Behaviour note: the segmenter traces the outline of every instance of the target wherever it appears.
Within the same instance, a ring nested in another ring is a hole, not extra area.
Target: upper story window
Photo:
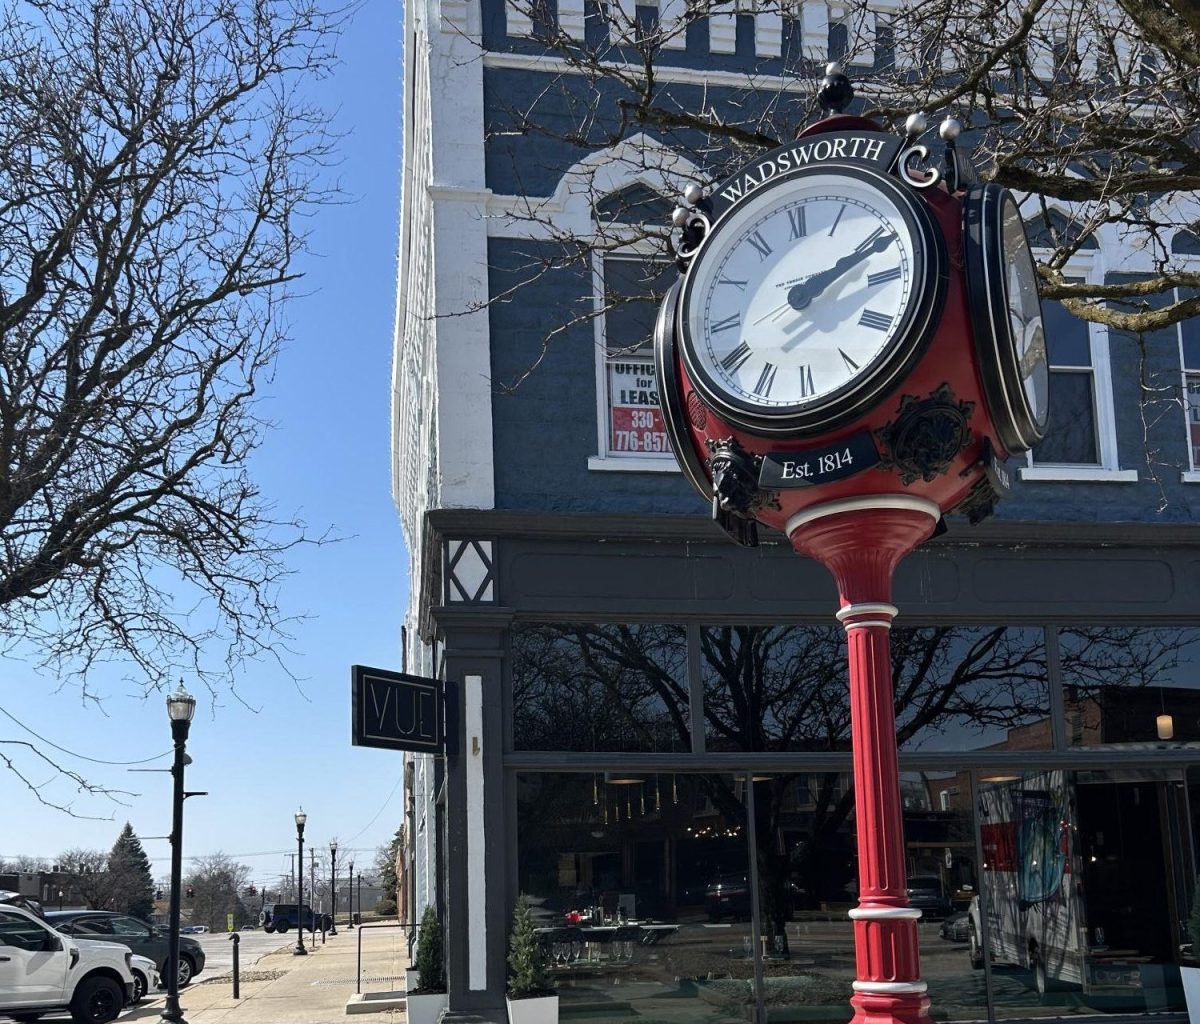
[[[1050,417],[1045,439],[1028,455],[1028,467],[1019,471],[1024,480],[1137,481],[1137,470],[1121,470],[1118,457],[1108,337],[1104,329],[1073,316],[1058,302],[1042,301],[1050,369]],[[1066,274],[1069,281],[1100,280],[1102,273],[1097,252],[1080,252]]]
[[[660,300],[677,273],[672,263],[656,260],[635,251],[620,255],[597,255],[594,269],[598,358],[597,394],[599,398],[598,421],[599,455],[590,461],[591,468],[642,469],[675,471],[676,464],[671,450],[660,405],[653,351],[653,330]]]

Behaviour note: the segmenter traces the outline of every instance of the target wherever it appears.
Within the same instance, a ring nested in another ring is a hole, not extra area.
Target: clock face
[[[854,168],[822,169],[798,173],[773,186],[766,186],[720,220],[696,257],[685,286],[682,311],[684,357],[698,390],[723,409],[759,420],[787,421],[789,426],[816,425],[836,419],[835,407],[862,411],[861,393],[889,367],[898,345],[910,333],[915,311],[925,296],[929,244],[913,200],[883,175]]]
[[[1003,249],[1008,261],[1007,288],[1007,311],[1019,375],[1029,408],[1036,423],[1046,425],[1048,415],[1049,373],[1047,353],[1036,271],[1017,205],[1011,199],[1003,205],[1002,225]]]
[[[1043,438],[1049,414],[1049,367],[1036,270],[1017,202],[1007,190],[990,182],[970,190],[964,202],[964,254],[969,308],[981,377],[999,444],[1009,456],[1026,451]]]

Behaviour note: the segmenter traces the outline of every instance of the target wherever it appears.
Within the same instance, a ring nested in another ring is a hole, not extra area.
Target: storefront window
[[[514,747],[525,750],[673,752],[690,750],[689,702],[686,629],[678,625],[520,625],[512,633]]]
[[[835,626],[720,626],[704,628],[701,635],[701,658],[704,701],[706,748],[710,751],[825,751],[849,749],[850,726],[844,630]]]
[[[996,1017],[1009,1018],[1055,1013],[1136,1013],[1185,1009],[1179,970],[1187,904],[1180,884],[1188,872],[1169,836],[1180,836],[1181,774],[1176,770],[1131,769],[1107,771],[1045,771],[1003,776],[983,774],[979,780],[979,808],[982,845],[982,913],[977,903],[970,917],[972,960],[982,967],[984,942],[990,956]]]
[[[604,775],[518,775],[518,884],[533,904],[565,1020],[576,1018],[604,1024],[629,1019],[705,1023],[745,1020],[754,1001],[746,829],[739,781],[724,775],[648,775],[632,781],[627,772]]]
[[[1044,633],[1040,628],[989,627],[930,627],[893,629],[892,656],[898,740],[902,751],[969,750],[976,749],[1035,750],[1053,747]]]
[[[1200,743],[1200,629],[1193,627],[1137,628],[1112,626],[1063,628],[1060,641],[1068,741],[1077,746],[1135,746]]]
[[[893,630],[892,653],[898,740],[902,750],[1049,749],[1052,744],[1044,635],[1041,629],[997,627],[924,627]],[[850,748],[850,709],[845,631],[835,626],[729,626],[705,628],[701,638],[707,750],[834,751]]]

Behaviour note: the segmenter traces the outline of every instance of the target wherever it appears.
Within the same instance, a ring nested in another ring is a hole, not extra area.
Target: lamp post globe
[[[336,878],[337,880],[336,861],[338,847],[338,843],[336,839],[332,839],[329,846],[331,857],[331,881],[330,885],[331,897],[331,925],[329,933],[332,936],[337,934],[336,923],[337,897]]]
[[[297,873],[297,912],[298,916],[297,937],[297,942],[292,955],[299,956],[307,955],[308,951],[304,944],[303,934],[305,921],[303,910],[303,837],[307,816],[301,807],[294,816],[297,832],[298,845],[299,869]]]
[[[182,824],[184,797],[184,771],[187,763],[186,742],[197,701],[186,691],[181,680],[177,690],[165,698],[174,746],[174,756],[171,772],[173,780],[172,827],[170,839],[171,847],[171,882],[168,931],[168,953],[165,972],[167,994],[161,1018],[174,1024],[185,1021],[179,1002],[179,937],[181,906],[182,846]]]

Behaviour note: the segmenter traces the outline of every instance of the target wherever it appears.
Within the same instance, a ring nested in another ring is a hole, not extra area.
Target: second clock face
[[[898,189],[872,180],[872,176],[825,172],[804,174],[765,190],[726,216],[697,258],[683,308],[690,361],[709,390],[736,407],[770,416],[825,405],[872,378],[910,321],[908,314],[922,289],[924,250]]]

